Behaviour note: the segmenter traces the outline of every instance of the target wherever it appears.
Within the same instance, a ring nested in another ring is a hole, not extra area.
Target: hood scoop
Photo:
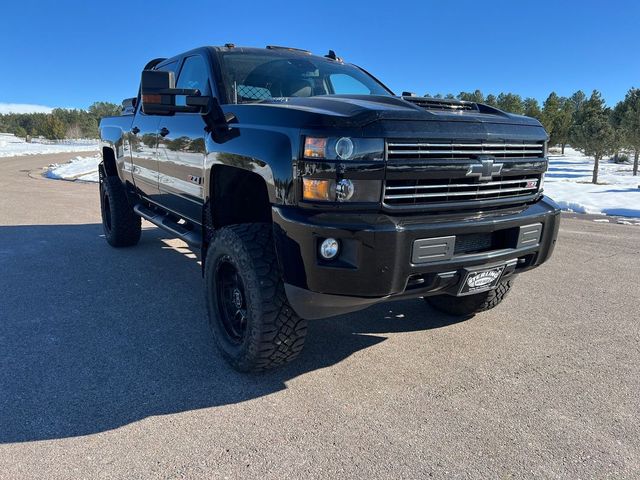
[[[426,110],[434,110],[454,112],[459,111],[479,111],[478,104],[471,102],[454,100],[452,99],[444,99],[424,97],[407,96],[403,96],[402,99]]]

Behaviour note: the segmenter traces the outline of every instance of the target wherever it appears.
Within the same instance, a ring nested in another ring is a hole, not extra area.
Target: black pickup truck
[[[239,371],[262,370],[290,361],[302,351],[307,320],[352,312],[380,302],[420,297],[433,307],[449,314],[469,316],[500,304],[517,275],[545,263],[554,249],[559,225],[559,208],[543,195],[547,134],[538,121],[475,103],[394,94],[364,69],[344,62],[331,51],[325,57],[286,47],[242,48],[229,44],[222,47],[203,47],[166,59],[155,59],[144,67],[139,95],[123,103],[123,116],[104,118],[100,125],[103,161],[99,168],[102,215],[106,239],[114,248],[135,245],[141,237],[141,217],[200,249],[209,320],[216,343],[224,356]]]

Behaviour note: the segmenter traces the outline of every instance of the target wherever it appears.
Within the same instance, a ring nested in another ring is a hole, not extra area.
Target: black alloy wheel
[[[232,262],[230,256],[226,255],[219,259],[216,266],[215,281],[215,287],[217,291],[217,304],[218,312],[226,333],[232,342],[238,344],[242,343],[246,335],[247,329],[247,314],[246,295],[244,285],[236,267]]]

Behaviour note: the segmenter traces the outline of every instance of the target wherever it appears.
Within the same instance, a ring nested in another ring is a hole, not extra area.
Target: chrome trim
[[[392,147],[396,146],[437,147],[522,147],[543,149],[543,144],[536,144],[498,143],[457,143],[453,144],[445,143],[397,143],[389,142],[388,146]]]
[[[386,190],[414,189],[426,189],[449,188],[462,188],[466,187],[489,186],[523,183],[526,182],[534,181],[538,182],[538,179],[534,178],[530,179],[510,180],[487,182],[477,184],[473,183],[469,184],[452,184],[430,185],[399,186],[390,186],[386,187]]]
[[[493,155],[502,158],[523,158],[527,157],[544,158],[545,148],[543,143],[488,143],[477,142],[467,143],[448,143],[414,142],[400,143],[396,141],[387,142],[387,159],[404,158],[408,156],[425,156],[436,157],[440,156],[444,158],[452,156],[459,156],[468,157],[482,155]]]
[[[493,153],[494,154],[540,154],[544,151],[542,149],[534,150],[528,150],[522,149],[524,150],[389,150],[390,154],[442,154],[452,155],[469,154],[475,155],[474,154],[480,155]]]
[[[536,191],[539,187],[535,187],[510,188],[506,189],[480,190],[471,191],[455,192],[429,193],[423,194],[385,195],[384,200],[408,199],[415,198],[431,198],[440,197],[463,196],[474,196],[516,192],[521,192],[528,195],[530,190]]]

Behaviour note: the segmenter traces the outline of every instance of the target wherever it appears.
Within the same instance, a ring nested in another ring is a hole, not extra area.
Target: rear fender
[[[113,153],[118,175],[123,181],[133,182],[131,175],[131,162],[129,144],[126,134],[120,126],[100,126],[101,150],[103,153],[103,159],[106,161],[104,148],[110,149]]]

